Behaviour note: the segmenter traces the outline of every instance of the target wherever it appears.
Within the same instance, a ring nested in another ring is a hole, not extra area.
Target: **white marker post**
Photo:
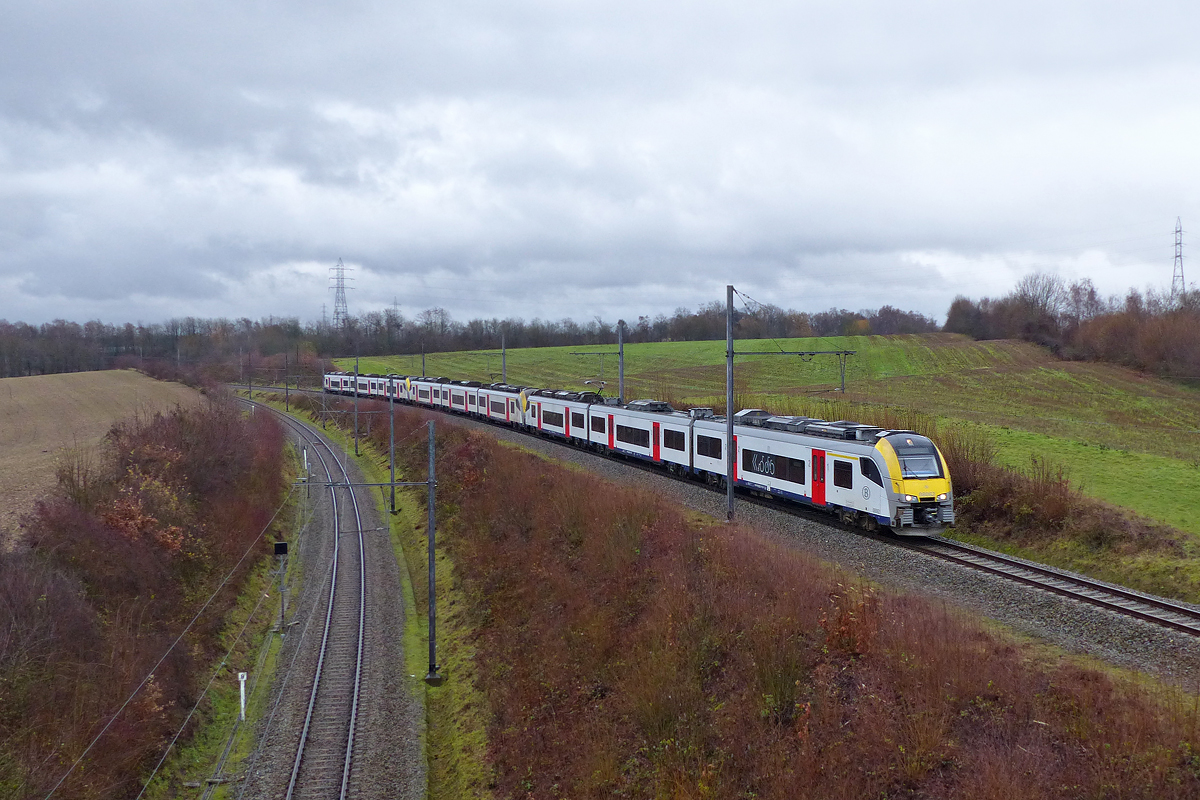
[[[238,672],[238,678],[240,685],[240,720],[245,721],[246,696],[245,691],[245,683],[247,679],[247,672]]]

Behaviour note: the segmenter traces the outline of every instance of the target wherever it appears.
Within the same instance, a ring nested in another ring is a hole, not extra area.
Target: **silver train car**
[[[400,402],[477,418],[599,452],[642,460],[678,476],[726,486],[726,447],[734,447],[733,480],[738,488],[832,513],[843,522],[870,530],[887,529],[898,535],[931,536],[954,522],[952,481],[944,457],[931,440],[912,431],[891,430],[844,420],[832,422],[800,416],[777,416],[755,408],[735,412],[732,446],[726,440],[726,419],[703,407],[681,412],[658,400],[636,400],[622,404],[598,394],[413,376],[357,374],[339,372],[324,375],[324,389],[327,393]]]

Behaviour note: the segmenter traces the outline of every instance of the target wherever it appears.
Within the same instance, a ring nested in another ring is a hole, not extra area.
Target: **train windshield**
[[[896,452],[901,466],[902,477],[907,479],[938,478],[944,477],[941,461],[933,444],[928,438],[914,434],[893,434],[886,438]]]

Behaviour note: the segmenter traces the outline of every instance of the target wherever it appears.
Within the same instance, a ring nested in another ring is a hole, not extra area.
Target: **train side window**
[[[468,401],[469,405],[476,405],[476,400],[475,396],[471,395],[468,395]],[[436,528],[435,531],[436,533]]]
[[[851,462],[834,459],[834,485],[841,488],[849,489],[853,489],[853,471]]]
[[[796,483],[803,484],[806,480],[806,462],[801,459],[788,459],[788,468],[789,480]]]
[[[717,459],[722,458],[722,440],[714,437],[697,435],[696,440],[696,453],[701,456]]]
[[[577,429],[581,429],[585,427],[585,416],[581,413],[575,412],[571,412],[571,425]]]
[[[870,481],[882,487],[883,483],[881,475],[877,465],[873,460],[867,457],[862,457],[860,460],[860,466],[861,474]]]
[[[668,429],[664,429],[662,434],[663,438],[663,446],[668,449],[679,451],[685,451],[685,434],[681,431]]]
[[[606,421],[603,417],[597,416],[592,418],[591,423],[591,428],[593,432],[603,434],[606,432]]]
[[[617,424],[615,427],[615,438],[619,441],[641,447],[646,448],[650,447],[650,432],[646,430],[634,427]]]

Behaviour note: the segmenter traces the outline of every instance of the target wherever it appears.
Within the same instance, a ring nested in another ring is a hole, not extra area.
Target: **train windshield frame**
[[[941,458],[931,440],[926,437],[913,434],[894,434],[885,438],[895,451],[900,463],[902,478],[912,479],[944,478],[944,472]]]

